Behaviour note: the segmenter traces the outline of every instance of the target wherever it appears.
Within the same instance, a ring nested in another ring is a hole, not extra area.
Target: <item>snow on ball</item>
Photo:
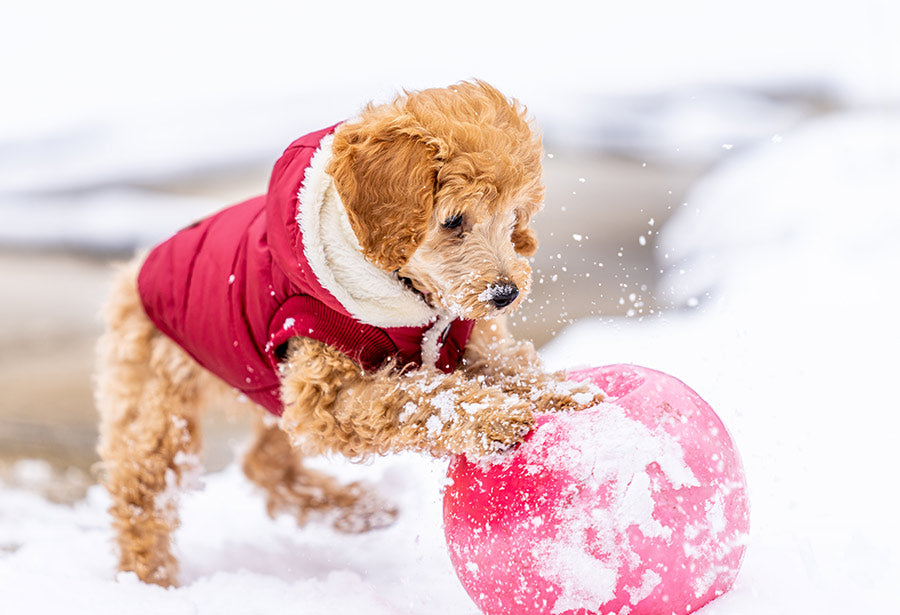
[[[737,451],[720,419],[694,391],[672,376],[639,366],[615,365],[572,372],[569,377],[593,382],[609,394],[606,402],[582,411],[540,415],[525,442],[500,462],[475,464],[459,456],[452,461],[444,497],[444,525],[450,557],[465,590],[487,615],[650,615],[691,613],[731,588],[742,560],[749,524],[745,477]]]

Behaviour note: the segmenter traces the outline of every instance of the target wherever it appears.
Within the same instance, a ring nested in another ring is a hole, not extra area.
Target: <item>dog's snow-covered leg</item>
[[[342,485],[331,476],[304,466],[302,453],[292,446],[287,434],[274,422],[260,415],[256,424],[256,437],[243,462],[243,469],[247,477],[266,492],[268,514],[273,517],[280,513],[292,514],[300,525],[307,522],[311,516],[321,514],[332,518],[332,524],[337,530],[349,533],[357,533],[388,526],[395,520],[397,513],[396,509],[358,483]]]
[[[200,369],[187,355],[155,329],[142,310],[136,292],[133,273],[125,272],[117,281],[106,315],[108,329],[100,343],[96,401],[101,417],[99,451],[103,461],[104,481],[112,500],[110,508],[120,554],[119,570],[136,572],[140,580],[164,586],[176,585],[178,564],[171,551],[171,534],[178,524],[176,490],[187,482],[198,465],[196,461],[200,443],[197,425],[197,408],[204,387]]]
[[[387,367],[375,373],[366,373],[342,353],[312,340],[298,338],[292,340],[284,370],[282,397],[285,404],[282,427],[298,444],[312,451],[337,451],[351,458],[402,450],[418,450],[438,456],[461,453],[476,457],[503,451],[520,442],[533,425],[532,402],[505,393],[497,387],[487,386],[459,371],[447,374],[426,367],[402,373]]]
[[[580,409],[603,401],[606,395],[594,385],[584,382],[574,382],[567,380],[565,372],[549,373],[543,370],[540,360],[531,342],[517,341],[509,333],[504,315],[493,319],[477,321],[467,345],[462,368],[473,377],[482,378],[487,384],[496,386],[507,392],[532,401],[538,410],[543,412]]]

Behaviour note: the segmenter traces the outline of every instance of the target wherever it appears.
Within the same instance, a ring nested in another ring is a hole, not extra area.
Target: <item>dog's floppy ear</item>
[[[327,169],[347,210],[351,225],[366,257],[382,269],[392,271],[405,264],[424,238],[433,209],[436,177],[439,165],[435,143],[399,117],[390,122],[346,124],[336,131],[332,148],[332,158]]]
[[[512,232],[511,239],[517,253],[526,257],[530,257],[536,252],[538,244],[538,240],[536,232],[530,228],[531,214],[528,212],[516,210],[516,221]]]

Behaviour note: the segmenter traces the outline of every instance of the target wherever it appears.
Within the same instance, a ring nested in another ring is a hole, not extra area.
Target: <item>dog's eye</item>
[[[463,218],[462,214],[455,214],[445,220],[442,224],[443,227],[447,229],[453,229],[458,228],[462,224]]]

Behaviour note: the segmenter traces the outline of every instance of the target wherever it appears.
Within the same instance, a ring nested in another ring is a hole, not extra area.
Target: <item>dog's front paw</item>
[[[471,459],[477,459],[493,454],[503,453],[521,443],[535,424],[531,404],[517,399],[507,399],[505,403],[479,411],[469,416],[469,420],[462,425],[457,434],[458,446],[455,452],[464,454]]]

